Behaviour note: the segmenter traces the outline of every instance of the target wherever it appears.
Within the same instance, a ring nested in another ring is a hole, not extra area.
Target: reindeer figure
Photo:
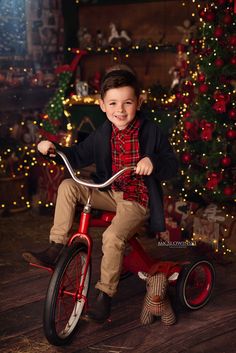
[[[140,319],[142,324],[145,325],[153,323],[156,316],[160,316],[162,322],[166,325],[171,325],[176,322],[176,318],[174,313],[169,299],[166,294],[168,286],[168,281],[166,277],[163,273],[158,273],[151,276],[147,274],[147,278],[142,272],[141,278],[146,280],[146,284],[147,292],[145,296],[142,310]]]

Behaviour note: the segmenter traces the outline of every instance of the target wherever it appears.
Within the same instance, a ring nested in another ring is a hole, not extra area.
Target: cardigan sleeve
[[[153,171],[153,175],[160,181],[164,181],[172,178],[176,176],[178,172],[179,167],[177,158],[169,141],[167,137],[157,128],[155,139],[155,146],[153,151],[145,154],[152,162],[154,170]]]
[[[94,155],[94,147],[95,133],[97,132],[93,132],[84,140],[77,145],[73,145],[70,147],[66,147],[56,144],[55,145],[58,150],[63,152],[66,155],[74,169],[82,168],[90,165],[95,162],[93,161],[95,160]],[[61,161],[60,157],[56,157],[56,161],[60,163],[61,163]]]

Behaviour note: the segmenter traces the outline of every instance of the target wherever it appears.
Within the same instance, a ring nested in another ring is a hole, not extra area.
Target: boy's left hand
[[[135,169],[136,174],[143,175],[150,175],[152,173],[153,169],[153,165],[149,157],[144,157],[137,163],[136,170]]]

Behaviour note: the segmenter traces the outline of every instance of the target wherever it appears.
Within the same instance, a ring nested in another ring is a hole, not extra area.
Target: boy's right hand
[[[49,152],[49,156],[51,157],[55,157],[56,156],[55,149],[56,149],[54,144],[51,142],[47,140],[43,141],[41,141],[37,146],[38,151],[44,155],[47,155]]]

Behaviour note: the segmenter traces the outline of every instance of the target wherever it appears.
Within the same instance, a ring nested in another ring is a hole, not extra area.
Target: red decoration
[[[204,83],[206,76],[205,78],[205,74],[201,73],[199,73],[198,76],[198,82],[200,83]]]
[[[202,50],[202,55],[207,56],[211,55],[213,51],[213,49],[211,48],[206,48]]]
[[[236,137],[236,130],[230,129],[229,128],[226,132],[226,137],[231,140],[235,139]]]
[[[184,119],[187,119],[191,117],[191,113],[189,112],[185,112],[183,116]]]
[[[204,9],[201,9],[200,13],[199,11],[199,15],[203,20],[205,17],[206,13]]]
[[[205,12],[204,19],[206,22],[213,22],[215,18],[215,13],[213,11],[209,10],[210,11]]]
[[[221,159],[221,164],[223,167],[227,167],[231,165],[231,161],[232,162],[230,157],[228,156],[226,156]]]
[[[228,115],[230,119],[235,120],[236,118],[236,109],[231,109],[230,111],[229,109]]]
[[[184,104],[188,105],[191,104],[192,100],[193,102],[193,96],[191,95],[187,95],[189,96],[183,96],[182,100]]]
[[[213,96],[216,101],[213,106],[213,109],[219,113],[223,113],[226,112],[226,107],[229,102],[230,102],[230,98],[228,94],[224,94],[219,91],[216,91]]]
[[[236,65],[236,56],[235,56],[230,59],[230,63],[233,65]]]
[[[225,4],[226,2],[226,0],[218,0],[216,1],[219,6],[221,6]]]
[[[223,27],[217,26],[214,31],[214,34],[216,38],[221,38],[223,36],[224,32],[222,28]]]
[[[226,186],[228,187],[225,187],[223,191],[226,196],[232,196],[234,191],[233,192],[233,188],[230,186]]]
[[[223,59],[219,57],[219,58],[216,59],[214,63],[216,67],[221,68],[224,64],[224,63]]]
[[[188,152],[184,152],[181,157],[182,162],[185,164],[189,164],[191,162],[192,158],[192,157],[191,153]]]
[[[183,95],[179,92],[177,92],[176,95],[176,99],[178,100],[182,100]]]
[[[79,62],[83,56],[87,54],[87,51],[83,50],[81,50],[73,49],[72,52],[76,54],[70,65],[69,64],[61,65],[56,68],[56,73],[59,74],[63,72],[73,72],[76,68]]]
[[[236,46],[236,35],[231,35],[233,36],[229,37],[229,42],[230,46]]]
[[[205,82],[203,85],[202,83],[199,87],[199,92],[203,94],[207,92],[208,90],[208,86]]]
[[[223,23],[227,25],[230,25],[233,21],[233,19],[231,15],[230,14],[226,14],[223,18]]]
[[[222,175],[221,173],[213,172],[208,172],[207,177],[208,180],[206,184],[206,188],[209,190],[212,190],[216,188],[221,180],[222,180]]]
[[[200,124],[200,128],[202,129],[201,135],[201,139],[204,141],[208,141],[212,140],[212,135],[216,124],[208,122],[205,120],[201,120]]]
[[[191,39],[190,42],[191,46],[194,46],[198,45],[198,41],[195,39]]]
[[[184,124],[184,126],[185,130],[189,130],[193,128],[194,124],[193,123],[189,121],[185,121]]]

